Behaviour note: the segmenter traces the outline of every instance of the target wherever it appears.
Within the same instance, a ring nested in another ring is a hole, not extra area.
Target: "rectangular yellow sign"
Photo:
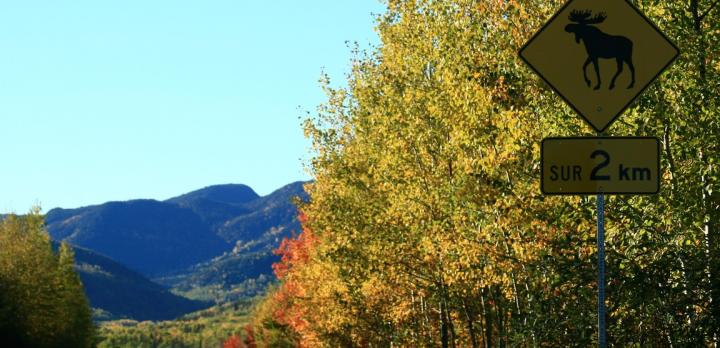
[[[567,138],[547,138],[543,140],[541,152],[541,189],[544,194],[556,195],[571,194],[655,194],[659,192],[660,160],[659,140],[654,137],[569,137]]]

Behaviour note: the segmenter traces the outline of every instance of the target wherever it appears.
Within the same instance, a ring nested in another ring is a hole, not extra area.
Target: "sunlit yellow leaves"
[[[564,1],[553,1],[398,1],[392,0],[377,24],[382,44],[372,53],[356,58],[347,90],[326,88],[329,100],[305,126],[316,153],[310,168],[315,180],[310,189],[311,202],[302,208],[309,216],[308,225],[322,238],[315,263],[296,275],[305,288],[308,322],[318,322],[307,329],[329,346],[347,346],[348,341],[363,346],[439,346],[443,329],[451,332],[457,346],[546,346],[593,345],[595,292],[594,199],[587,197],[542,197],[538,187],[541,138],[547,136],[586,135],[591,133],[578,117],[517,58],[517,50]],[[698,98],[684,89],[697,88],[703,82],[677,73],[664,86],[649,88],[647,99],[641,99],[611,131],[624,135],[667,135],[668,152],[680,163],[664,164],[664,181],[674,181],[672,198],[608,199],[608,290],[613,293],[613,317],[630,324],[614,330],[630,337],[653,320],[646,316],[641,325],[632,318],[655,312],[655,307],[644,308],[643,289],[673,283],[657,292],[689,297],[688,271],[662,273],[666,269],[703,269],[698,250],[703,246],[700,226],[691,212],[704,209],[697,202],[705,191],[695,182],[718,173],[708,162],[703,168],[698,149],[715,154],[717,141],[688,123],[688,100]],[[688,11],[668,2],[641,2],[642,8],[666,23]],[[692,114],[709,129],[716,126],[716,108],[709,87],[703,100],[695,100],[700,110]],[[709,72],[716,75],[719,67],[716,53],[705,56]],[[647,329],[655,335],[668,329],[657,327]],[[672,314],[665,327],[678,326]],[[664,306],[656,293],[652,306]],[[697,70],[696,63],[686,63],[687,71]],[[687,35],[688,28],[677,30],[674,35]]]

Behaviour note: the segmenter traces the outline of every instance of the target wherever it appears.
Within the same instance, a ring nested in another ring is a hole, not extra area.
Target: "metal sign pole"
[[[596,200],[597,206],[597,235],[598,261],[598,343],[598,347],[605,348],[606,346],[606,330],[605,315],[606,311],[605,304],[605,258],[604,203],[604,193],[599,193]]]

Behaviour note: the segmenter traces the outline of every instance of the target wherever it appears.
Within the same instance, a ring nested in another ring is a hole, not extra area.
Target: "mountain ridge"
[[[53,208],[46,216],[47,229],[53,239],[66,242],[118,262],[146,278],[170,288],[176,294],[196,294],[208,289],[218,289],[222,292],[234,293],[232,297],[223,296],[189,296],[200,300],[236,299],[256,294],[274,280],[271,265],[279,259],[272,252],[282,239],[300,231],[296,207],[293,201],[297,198],[304,200],[309,199],[303,188],[306,182],[297,181],[284,186],[264,196],[260,196],[248,186],[240,184],[212,185],[161,201],[145,199],[109,202],[72,209]]]
[[[191,210],[176,205],[153,200],[142,199],[119,202],[109,202],[98,205],[74,209],[53,209],[46,214],[46,225],[51,237],[55,240],[62,241],[94,251],[128,266],[132,269],[150,277],[175,269],[180,269],[211,258],[227,249],[228,244],[220,238]]]
[[[218,185],[211,185],[174,197],[165,200],[166,202],[170,202],[178,204],[184,202],[190,201],[194,199],[205,199],[218,202],[232,204],[242,204],[261,197],[249,186],[242,184],[220,184]]]

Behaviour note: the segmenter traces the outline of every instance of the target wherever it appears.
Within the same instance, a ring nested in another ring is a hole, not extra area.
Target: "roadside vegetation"
[[[305,123],[305,132],[313,142],[314,156],[309,165],[315,181],[307,186],[311,202],[302,206],[304,233],[280,246],[281,261],[275,268],[281,283],[255,311],[255,339],[260,341],[262,327],[282,327],[294,343],[303,347],[402,346],[480,347],[529,346],[592,346],[596,344],[596,262],[594,197],[544,197],[539,190],[540,141],[545,137],[594,135],[573,111],[518,59],[517,49],[562,5],[563,1],[454,1],[391,0],[376,22],[381,44],[367,51],[357,50],[346,88],[336,88],[324,78],[328,99]],[[662,182],[659,196],[609,196],[606,203],[608,343],[617,346],[713,346],[720,340],[720,87],[720,10],[716,1],[700,0],[664,2],[639,0],[633,2],[682,48],[682,56],[610,129],[608,135],[657,136],[662,144]]]
[[[93,347],[96,342],[96,330],[91,318],[91,311],[85,296],[81,282],[73,267],[74,261],[73,250],[63,242],[57,252],[53,250],[50,239],[44,225],[44,217],[39,213],[39,209],[35,209],[25,216],[10,215],[0,220],[0,346],[21,348],[70,347]]]

